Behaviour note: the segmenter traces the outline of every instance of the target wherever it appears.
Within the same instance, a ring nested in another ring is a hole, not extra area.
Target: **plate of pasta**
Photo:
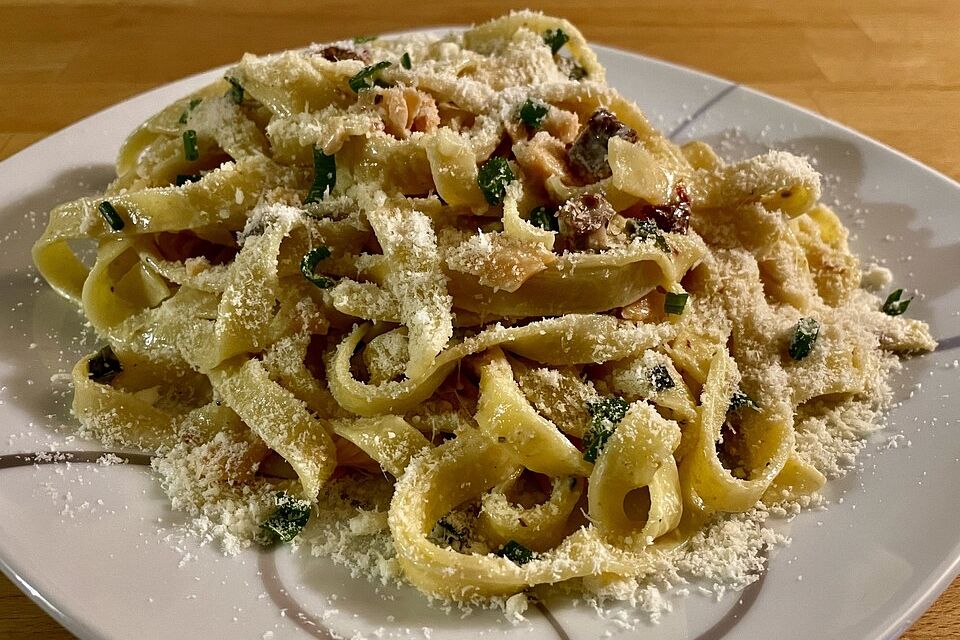
[[[471,28],[341,41],[256,57],[152,91],[85,120],[0,164],[0,223],[7,232],[2,266],[11,283],[0,428],[0,506],[20,516],[0,523],[0,567],[76,635],[92,638],[132,637],[151,627],[184,637],[472,637],[480,635],[587,638],[640,627],[663,638],[753,637],[777,624],[781,637],[895,637],[957,574],[960,522],[950,489],[960,467],[955,402],[960,290],[948,275],[960,265],[960,185],[837,124],[730,83],[629,53],[589,45],[572,23],[522,11]]]

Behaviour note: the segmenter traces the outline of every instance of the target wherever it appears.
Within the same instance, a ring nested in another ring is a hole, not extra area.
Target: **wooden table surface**
[[[644,2],[635,0],[576,2],[528,2],[529,7],[571,19],[594,42],[612,45],[707,71],[802,105],[889,144],[956,179],[960,177],[960,3],[954,0],[752,1],[691,0]],[[81,118],[135,94],[199,71],[234,61],[245,51],[260,53],[300,46],[308,43],[421,26],[482,21],[520,5],[497,0],[480,3],[427,0],[402,4],[340,0],[213,0],[68,0],[32,1],[0,0],[0,160]],[[72,637],[0,575],[0,637],[60,639]],[[960,578],[903,637],[912,640],[960,637]]]

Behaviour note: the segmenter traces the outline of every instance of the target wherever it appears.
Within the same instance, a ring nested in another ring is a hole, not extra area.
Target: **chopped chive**
[[[311,508],[309,501],[294,498],[282,491],[275,494],[275,502],[276,508],[273,514],[264,522],[260,526],[269,542],[280,542],[284,543],[292,541],[302,530],[309,520]]]
[[[409,52],[404,52],[401,57],[400,60],[401,65],[404,69],[409,70],[412,68],[412,64]]]
[[[745,406],[754,411],[759,412],[759,405],[748,395],[739,388],[732,394],[727,412],[734,412]]]
[[[545,206],[539,206],[530,211],[529,218],[530,223],[545,230],[555,232],[559,232],[559,224],[556,216],[556,212]]]
[[[812,318],[801,318],[798,322],[791,340],[789,347],[789,354],[792,359],[797,360],[801,360],[809,355],[818,336],[820,325],[818,321]]]
[[[104,201],[98,204],[98,209],[108,226],[114,231],[119,231],[123,229],[125,224],[123,220],[113,205],[109,201]]]
[[[202,178],[200,174],[177,174],[175,181],[175,186],[179,187],[185,184],[198,181]]]
[[[556,55],[563,46],[569,41],[569,37],[563,30],[558,28],[545,31],[543,34],[543,40],[546,45],[550,47],[552,55]]]
[[[549,105],[539,100],[528,98],[521,106],[519,110],[519,117],[520,121],[531,129],[536,130],[541,128],[543,121],[549,112]]]
[[[180,125],[181,124],[186,124],[190,112],[196,108],[202,100],[201,98],[195,98],[190,100],[188,106],[182,113],[178,121]]]
[[[514,181],[515,177],[506,159],[498,156],[494,156],[484,163],[478,171],[477,183],[487,202],[492,205],[500,205],[505,198],[507,185]]]
[[[327,155],[321,150],[314,145],[313,151],[314,169],[315,169],[314,180],[305,200],[304,204],[319,202],[327,195],[331,193],[336,184],[336,163],[334,155]]]
[[[243,87],[237,79],[230,77],[225,78],[230,84],[231,86],[226,95],[230,96],[233,101],[238,105],[242,104],[244,100],[244,96],[245,92]]]
[[[362,36],[358,36],[353,38],[353,44],[361,44],[375,40],[379,36],[375,35],[364,35]]]
[[[582,80],[583,78],[587,77],[588,73],[586,69],[582,66],[578,64],[574,63],[568,74],[568,76],[571,80],[578,81]]]
[[[665,294],[664,307],[664,312],[668,314],[679,315],[683,313],[688,297],[687,293],[679,294],[668,292]]]
[[[88,377],[95,382],[102,384],[107,384],[123,371],[122,365],[110,345],[106,345],[88,360]]]
[[[466,544],[468,535],[466,531],[461,530],[449,522],[445,518],[441,518],[435,525],[431,532],[430,537],[451,547],[460,549]]]
[[[658,392],[667,390],[676,387],[675,383],[665,365],[661,364],[652,368],[650,372],[650,379],[654,390]]]
[[[887,297],[881,308],[884,313],[891,316],[897,316],[903,314],[907,309],[913,298],[912,297],[901,301],[903,290],[902,288],[894,291]]]
[[[649,218],[639,219],[631,218],[627,220],[624,228],[627,234],[631,239],[638,238],[642,241],[653,240],[656,247],[665,252],[669,252],[670,248],[665,238],[653,219]]]
[[[496,554],[503,557],[518,565],[523,565],[533,560],[536,556],[535,552],[514,540],[509,540]]]
[[[305,254],[301,261],[300,268],[302,275],[311,282],[321,289],[325,289],[333,287],[335,283],[330,277],[316,274],[315,269],[318,263],[331,255],[330,249],[326,246],[321,245]]]
[[[349,79],[348,83],[350,87],[354,92],[358,93],[362,90],[371,88],[373,85],[374,76],[380,71],[392,65],[390,61],[381,61],[363,68],[362,70]]]
[[[592,418],[590,427],[584,439],[585,447],[583,458],[589,462],[595,462],[606,443],[615,430],[617,425],[624,417],[629,407],[628,403],[620,397],[612,396],[595,401],[588,402],[588,410]]]
[[[187,161],[195,161],[199,159],[199,152],[197,142],[197,134],[195,130],[190,129],[183,132],[183,136],[184,156]]]

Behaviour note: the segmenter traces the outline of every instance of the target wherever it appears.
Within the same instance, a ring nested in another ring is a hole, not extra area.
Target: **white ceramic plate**
[[[81,638],[179,637],[322,638],[359,632],[374,636],[458,638],[527,636],[588,639],[619,628],[583,606],[551,601],[549,612],[532,608],[526,622],[514,627],[490,611],[469,616],[428,607],[413,589],[380,589],[327,562],[279,551],[248,552],[231,559],[176,533],[183,516],[171,512],[152,475],[135,464],[108,467],[82,462],[19,466],[13,454],[52,450],[99,450],[98,445],[71,439],[60,425],[70,425],[68,388],[50,377],[68,370],[87,346],[76,343],[83,323],[74,310],[38,280],[28,253],[52,205],[102,189],[112,175],[114,154],[127,132],[159,108],[219,75],[213,71],[151,91],[77,123],[0,164],[0,270],[4,280],[0,362],[0,568],[58,620]],[[955,489],[960,472],[956,358],[960,357],[960,186],[903,155],[810,113],[721,80],[628,53],[599,48],[611,84],[639,103],[659,126],[680,141],[701,136],[732,158],[769,146],[809,153],[829,177],[827,201],[837,197],[859,253],[885,261],[895,272],[896,284],[922,291],[908,313],[927,320],[942,346],[939,352],[908,362],[893,384],[900,405],[890,415],[890,425],[860,456],[858,469],[826,488],[833,506],[777,525],[794,543],[772,551],[768,574],[745,592],[716,599],[696,594],[677,599],[657,627],[640,631],[658,638],[760,638],[775,630],[777,638],[891,638],[905,630],[957,573],[960,559],[960,518]],[[627,619],[644,616],[625,609]]]

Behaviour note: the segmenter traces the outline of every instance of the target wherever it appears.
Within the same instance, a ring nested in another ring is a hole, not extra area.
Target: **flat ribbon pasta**
[[[371,385],[359,381],[352,375],[350,360],[369,327],[358,326],[339,345],[327,361],[327,377],[331,392],[340,405],[355,413],[368,416],[384,413],[400,413],[412,408],[429,397],[443,381],[459,360],[468,355],[499,345],[516,354],[549,364],[568,364],[605,361],[622,358],[650,346],[661,338],[658,328],[618,320],[610,316],[569,314],[559,318],[545,320],[521,327],[511,328],[497,327],[486,330],[443,351],[433,362],[430,368],[417,378]]]
[[[603,542],[594,528],[582,528],[566,538],[555,548],[521,566],[505,558],[488,555],[469,555],[439,546],[429,540],[428,535],[438,520],[456,506],[508,480],[516,468],[508,451],[480,433],[468,428],[459,432],[455,439],[416,458],[397,484],[389,512],[388,521],[400,564],[409,580],[420,589],[431,594],[465,600],[480,595],[488,596],[510,594],[536,584],[551,584],[576,577],[615,573],[641,574],[655,565],[657,550],[646,556],[621,551]]]
[[[588,475],[591,467],[583,460],[581,452],[551,423],[536,412],[523,395],[513,378],[513,372],[499,347],[489,349],[489,360],[481,366],[480,395],[476,419],[481,431],[511,449],[521,464],[528,469],[552,476],[565,476]]]
[[[750,422],[743,425],[743,436],[751,458],[745,461],[747,478],[740,478],[724,467],[717,453],[717,443],[720,439],[731,397],[735,388],[737,373],[732,358],[722,350],[718,350],[712,359],[708,376],[701,395],[697,427],[698,443],[682,463],[687,471],[691,489],[706,509],[727,512],[745,511],[755,505],[785,465],[794,445],[795,436],[790,424],[785,420],[763,414],[750,417]]]
[[[590,519],[601,533],[610,536],[636,536],[639,545],[650,544],[657,538],[675,529],[681,519],[682,501],[678,472],[673,453],[680,442],[680,430],[675,423],[666,421],[649,405],[637,402],[626,414],[600,454],[589,479],[588,497]],[[645,489],[648,506],[642,520],[638,521],[625,511],[625,501],[631,492]]]
[[[334,446],[326,427],[308,413],[302,404],[288,391],[270,380],[264,368],[257,360],[235,361],[231,360],[210,371],[209,375],[215,389],[250,428],[293,467],[302,485],[303,495],[312,500],[319,489],[332,473],[336,465]]]
[[[678,236],[669,240],[673,249],[669,254],[647,243],[635,243],[618,252],[598,254],[567,254],[529,278],[516,291],[496,290],[483,286],[474,278],[459,272],[451,273],[448,287],[458,308],[505,317],[548,316],[570,313],[595,313],[629,305],[659,286],[671,286],[703,256],[703,245],[692,238]]]

